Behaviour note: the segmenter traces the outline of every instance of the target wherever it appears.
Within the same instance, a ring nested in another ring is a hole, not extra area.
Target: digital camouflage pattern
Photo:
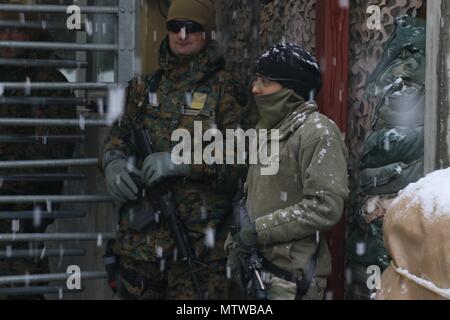
[[[59,159],[71,158],[74,151],[75,145],[70,143],[54,143],[48,144],[43,139],[30,143],[0,143],[0,161]],[[46,106],[16,105],[6,105],[2,104],[0,108],[0,118],[76,118],[76,111],[74,107],[60,106],[56,105]],[[48,68],[5,67],[0,67],[0,82],[67,82],[66,78],[56,69]],[[63,184],[56,182],[0,182],[0,195],[42,195],[61,194]],[[24,259],[0,259],[0,275],[23,275],[27,273],[48,273],[48,268],[46,260]],[[0,130],[0,135],[57,135],[74,134],[77,129],[56,127],[16,127],[2,126]],[[0,170],[0,174],[23,174],[63,172],[63,169],[16,169]],[[29,204],[0,204],[0,212],[28,211],[32,211],[34,206]],[[39,228],[34,228],[31,220],[22,220],[20,224],[20,232],[43,232],[50,221],[43,221]],[[39,91],[30,93],[32,96],[51,97],[69,97],[70,93],[59,91]],[[0,233],[12,233],[11,220],[0,220]],[[4,90],[3,97],[17,97],[26,96],[26,92],[22,90]],[[4,250],[7,246],[11,245],[13,249],[27,249],[29,244],[14,244],[2,243],[0,250]],[[30,52],[24,58],[43,57],[37,53]]]
[[[188,274],[189,270],[182,263],[164,262],[141,262],[121,256],[120,263],[121,273],[118,290],[120,298],[130,300],[189,300],[197,298],[197,293]],[[229,295],[229,290],[225,267],[221,261],[216,261],[218,262],[205,264],[205,269],[198,274],[199,285],[206,294],[205,298],[211,300],[226,299]],[[128,273],[133,273],[133,278],[138,280],[130,281],[127,277],[123,275],[124,269]]]
[[[160,66],[163,71],[163,76],[155,95],[149,92],[149,86],[152,76],[136,78],[130,82],[128,90],[127,111],[120,123],[113,128],[107,140],[103,162],[103,169],[112,161],[119,158],[127,159],[137,154],[136,148],[132,142],[130,135],[137,128],[146,128],[153,139],[153,152],[170,152],[177,143],[170,141],[172,132],[179,128],[187,129],[193,138],[194,121],[202,121],[203,132],[214,127],[221,130],[237,128],[241,122],[242,109],[238,107],[235,99],[236,87],[230,75],[224,70],[225,62],[215,41],[211,41],[203,52],[189,62],[182,62],[170,53],[167,39],[162,42],[160,50]],[[171,185],[181,218],[188,228],[199,258],[206,263],[205,270],[199,274],[206,296],[211,299],[223,298],[226,290],[225,258],[222,248],[228,229],[227,221],[231,212],[232,199],[237,188],[238,180],[242,174],[237,166],[192,164],[189,178],[171,179]],[[175,244],[164,219],[139,231],[132,227],[132,215],[121,215],[114,251],[121,258],[121,263],[130,273],[138,274],[150,281],[162,278],[153,293],[139,288],[128,286],[127,291],[137,293],[122,298],[149,299],[158,298],[187,299],[196,298],[190,278],[183,263],[173,261]],[[215,233],[215,242],[212,248],[205,247],[205,234],[209,232]],[[209,261],[219,261],[218,266],[208,270]],[[153,105],[155,96],[158,101],[157,107]]]

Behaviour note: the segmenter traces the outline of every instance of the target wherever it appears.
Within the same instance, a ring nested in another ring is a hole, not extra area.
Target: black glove
[[[240,285],[242,284],[243,275],[242,272],[243,271],[241,259],[239,250],[238,246],[234,241],[233,244],[227,247],[227,278],[229,279],[234,283]]]
[[[239,232],[234,235],[234,239],[238,247],[238,250],[243,253],[249,253],[258,248],[259,243],[258,242],[258,238],[255,223],[251,223],[251,224],[242,228]]]

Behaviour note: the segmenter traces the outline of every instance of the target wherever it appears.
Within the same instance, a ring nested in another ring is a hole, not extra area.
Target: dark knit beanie
[[[307,101],[317,96],[322,86],[322,80],[320,68],[316,59],[313,55],[296,44],[287,42],[282,42],[271,47],[260,56],[257,60],[254,69],[254,74],[260,75],[270,80],[278,82],[287,88],[291,89]]]

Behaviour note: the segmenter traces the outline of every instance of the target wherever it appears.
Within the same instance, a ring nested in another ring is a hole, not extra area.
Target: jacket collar
[[[288,137],[304,124],[309,115],[313,113],[318,111],[318,105],[313,101],[308,101],[300,105],[290,114],[284,119],[276,129],[279,129],[280,135],[279,137],[280,141],[287,139]]]
[[[173,86],[177,88],[182,87],[191,87],[195,84],[209,77],[219,70],[224,68],[225,64],[225,60],[220,52],[218,43],[213,40],[209,40],[207,47],[201,53],[189,60],[182,60],[173,54],[170,49],[168,38],[166,38],[162,43],[160,48],[159,61],[160,68],[164,70],[166,78],[170,79]]]

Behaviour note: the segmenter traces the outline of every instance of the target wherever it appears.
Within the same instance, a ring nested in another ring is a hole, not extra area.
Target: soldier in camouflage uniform
[[[128,160],[137,154],[136,146],[130,140],[131,133],[138,128],[146,128],[152,137],[154,153],[141,161],[141,177],[148,187],[157,184],[160,180],[170,181],[181,219],[187,227],[198,258],[204,264],[198,275],[201,289],[206,299],[223,299],[227,297],[228,283],[226,276],[226,260],[222,248],[228,229],[228,218],[232,210],[231,206],[240,173],[235,166],[197,164],[174,165],[171,161],[170,153],[176,143],[170,141],[173,131],[180,128],[187,129],[193,137],[194,121],[201,123],[204,131],[213,128],[221,130],[236,128],[240,121],[239,110],[235,100],[235,86],[230,76],[224,69],[224,60],[215,41],[211,39],[211,31],[214,26],[215,9],[211,0],[180,0],[172,2],[168,15],[167,24],[169,35],[162,43],[159,58],[161,79],[156,92],[150,92],[157,76],[152,75],[135,79],[129,84],[126,115],[112,131],[107,143],[103,159],[103,166],[108,189],[112,195],[122,202],[137,199],[138,188],[126,169]],[[197,295],[185,264],[174,258],[175,242],[163,217],[139,231],[133,225],[133,214],[121,214],[117,238],[112,248],[119,261],[117,283],[118,295],[124,299],[195,299]]]
[[[24,143],[0,142],[0,161],[59,159],[70,158],[73,154],[75,146],[69,143],[48,144],[42,138],[32,143]],[[10,105],[1,103],[0,108],[0,118],[76,118],[76,111],[74,107],[52,105],[47,106],[37,105]],[[66,78],[55,68],[42,68],[7,66],[0,66],[0,82],[67,82]],[[0,195],[41,195],[60,194],[63,186],[62,182],[12,182],[0,180]],[[42,273],[48,273],[47,261],[38,259],[6,259],[0,258],[0,275],[18,275]],[[1,126],[0,131],[0,136],[13,135],[39,136],[71,134],[75,130],[66,128],[28,127],[13,126],[15,127]],[[20,30],[12,28],[0,29],[0,40],[27,41],[45,40],[46,34],[35,29]],[[7,59],[21,58],[26,59],[45,59],[49,53],[29,51],[18,49],[2,48],[0,52],[0,58]],[[39,226],[34,225],[32,220],[19,221],[20,226],[19,233],[44,232],[50,221],[42,220]],[[9,174],[29,174],[62,172],[62,170],[46,169],[9,169],[0,171],[0,175]],[[0,212],[33,211],[34,206],[29,204],[0,204]],[[68,92],[48,91],[32,92],[32,96],[51,97],[67,97]],[[18,244],[0,243],[0,250],[10,249],[29,249],[28,243]],[[12,233],[12,220],[0,220],[0,233]],[[2,97],[22,97],[28,94],[22,90],[4,90]],[[21,20],[20,14],[1,12],[0,20]],[[37,17],[31,14],[25,14],[25,21],[36,20]],[[43,246],[40,244],[34,244],[35,249]],[[21,3],[15,1],[11,3]]]
[[[279,171],[272,175],[264,174],[262,170],[267,164],[250,164],[244,190],[246,197],[241,205],[246,209],[241,211],[241,229],[227,239],[225,247],[229,256],[229,266],[232,275],[239,275],[241,267],[241,256],[247,256],[256,251],[262,255],[262,279],[266,282],[267,296],[270,300],[323,300],[328,277],[331,273],[331,262],[330,255],[323,233],[333,227],[341,219],[345,199],[349,193],[346,160],[347,149],[341,138],[341,133],[335,123],[320,113],[314,99],[320,90],[322,85],[320,68],[315,57],[296,44],[284,41],[269,48],[257,59],[254,69],[255,78],[252,89],[261,118],[256,129],[279,130],[279,138],[267,138],[268,149],[276,140],[279,144],[279,149],[270,157],[279,163]],[[240,279],[233,279],[242,282],[242,286],[247,284]]]

